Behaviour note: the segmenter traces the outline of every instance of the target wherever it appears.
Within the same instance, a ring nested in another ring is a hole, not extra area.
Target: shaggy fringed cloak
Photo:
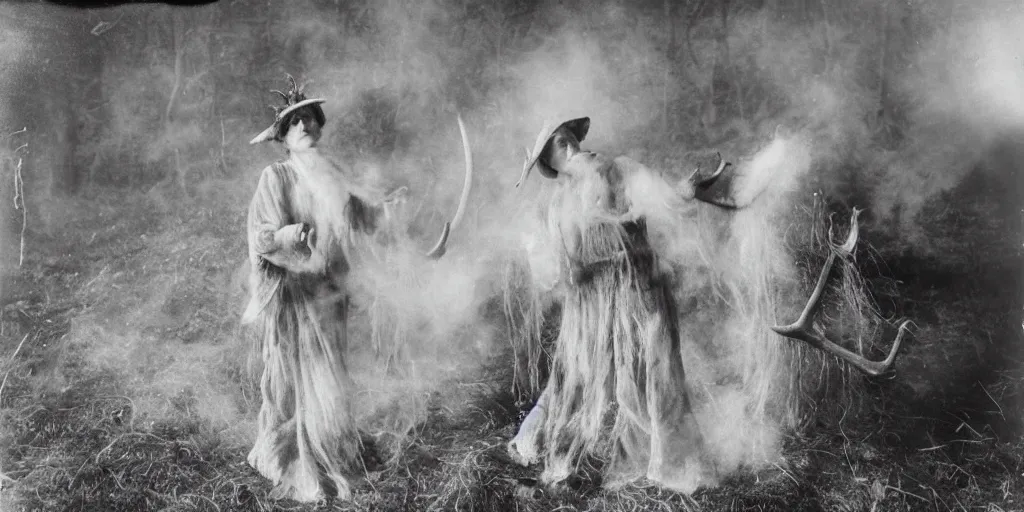
[[[691,492],[712,470],[704,460],[702,436],[687,395],[675,306],[668,276],[661,271],[657,255],[650,244],[646,219],[632,209],[628,171],[651,172],[640,166],[620,166],[617,159],[586,175],[562,182],[549,207],[548,234],[556,251],[561,252],[561,322],[548,383],[535,408],[526,419],[512,445],[513,453],[522,463],[542,459],[545,466],[541,481],[552,484],[568,477],[588,454],[609,461],[604,470],[606,484],[624,483],[644,476],[669,488]]]
[[[252,296],[242,322],[250,327],[264,366],[260,384],[263,403],[258,417],[256,440],[247,461],[275,484],[272,497],[311,501],[327,496],[350,497],[349,478],[358,473],[360,441],[352,417],[352,386],[345,364],[349,299],[345,285],[354,238],[373,232],[382,208],[353,193],[353,189],[340,171],[317,154],[306,162],[293,158],[264,169],[249,210],[248,233]],[[281,243],[281,228],[303,222],[313,228],[318,238],[314,248]]]

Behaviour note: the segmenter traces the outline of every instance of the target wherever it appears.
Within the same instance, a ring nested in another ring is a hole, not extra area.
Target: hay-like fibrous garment
[[[345,364],[348,297],[343,281],[349,269],[353,241],[374,230],[380,212],[351,191],[340,172],[320,157],[303,164],[291,161],[279,162],[264,170],[250,207],[248,225],[252,297],[242,322],[250,327],[263,368],[260,385],[263,403],[259,414],[255,444],[248,457],[249,463],[276,485],[272,497],[313,501],[326,495],[347,498],[350,494],[349,478],[356,474],[359,463],[359,436],[352,419],[352,386]],[[317,235],[316,247],[310,252],[280,242],[280,229],[300,222],[313,227]],[[300,174],[294,166],[306,165]]]
[[[560,333],[555,345],[553,369],[541,401],[546,413],[543,434],[544,481],[557,482],[568,476],[585,456],[592,455],[611,460],[605,470],[605,480],[612,485],[645,476],[667,487],[689,492],[699,484],[705,469],[702,459],[702,437],[688,399],[674,303],[667,278],[660,272],[657,258],[649,243],[645,219],[622,223],[594,218],[581,226],[567,243],[569,279],[564,283]]]

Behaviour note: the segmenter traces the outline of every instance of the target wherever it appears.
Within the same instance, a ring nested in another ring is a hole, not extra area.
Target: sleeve
[[[622,220],[634,220],[642,216],[653,217],[661,217],[679,208],[684,200],[689,200],[693,198],[694,190],[692,184],[687,180],[683,180],[673,186],[662,174],[638,162],[627,157],[617,157],[615,162],[624,176],[624,191],[630,204],[629,215]]]
[[[391,209],[387,199],[379,189],[361,182],[353,176],[352,168],[333,158],[327,157],[327,160],[339,175],[343,177],[348,192],[344,207],[344,217],[352,233],[373,235],[380,229],[386,228],[391,216]]]
[[[681,199],[686,200],[697,200],[727,209],[735,209],[744,207],[750,201],[739,201],[733,193],[736,176],[735,171],[724,172],[716,178],[708,183],[695,183],[693,179],[698,179],[702,176],[709,176],[717,167],[722,159],[721,154],[706,152],[704,155],[699,155],[684,161],[687,168],[683,170],[689,173],[692,169],[696,169],[697,177],[688,175],[686,179],[680,180],[674,187]]]
[[[248,220],[248,235],[250,259],[254,269],[269,272],[275,269],[298,273],[316,272],[323,269],[322,258],[315,251],[311,252],[305,244],[294,243],[296,232],[302,227],[293,223],[288,207],[288,193],[285,182],[273,166],[264,169],[250,205]]]
[[[376,205],[363,196],[354,193],[350,193],[345,209],[346,218],[352,231],[365,234],[372,234],[377,230],[379,222],[382,220],[383,209],[382,205]]]
[[[375,244],[387,246],[393,244],[402,236],[401,232],[400,213],[405,201],[404,193],[394,192],[386,196],[377,189],[353,187],[349,193],[345,208],[345,217],[351,233],[358,236],[363,240],[372,240]]]

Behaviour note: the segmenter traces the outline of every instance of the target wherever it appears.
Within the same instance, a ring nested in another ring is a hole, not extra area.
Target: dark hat
[[[549,140],[558,129],[564,126],[575,136],[578,141],[582,142],[589,131],[590,117],[580,117],[556,125],[551,120],[546,120],[536,140],[534,147],[527,155],[520,179],[515,186],[519,187],[526,180],[533,167],[537,166],[541,174],[547,178],[555,178],[559,173],[539,159]]]

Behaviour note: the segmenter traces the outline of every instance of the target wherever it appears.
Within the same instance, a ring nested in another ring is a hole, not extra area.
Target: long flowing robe
[[[263,363],[261,382],[262,405],[258,417],[257,436],[247,461],[276,485],[271,496],[312,502],[328,494],[347,499],[351,493],[349,479],[358,473],[360,440],[352,419],[352,385],[345,364],[349,299],[344,281],[353,259],[353,245],[373,233],[384,216],[384,206],[355,187],[338,168],[314,152],[304,158],[293,157],[265,168],[250,205],[248,220],[251,298],[242,322],[250,327]],[[317,244],[312,248],[285,240],[288,226],[301,223],[314,228]]]
[[[589,454],[610,460],[604,471],[606,483],[611,486],[645,476],[669,488],[690,492],[714,472],[704,457],[702,436],[687,394],[676,311],[668,276],[663,272],[649,238],[647,221],[634,203],[645,200],[637,184],[652,178],[648,169],[627,159],[605,160],[588,172],[562,179],[548,209],[547,229],[553,245],[561,254],[561,324],[554,351],[551,375],[538,403],[524,421],[511,447],[514,456],[527,463],[543,458],[545,467],[541,480],[550,484],[566,479]]]

